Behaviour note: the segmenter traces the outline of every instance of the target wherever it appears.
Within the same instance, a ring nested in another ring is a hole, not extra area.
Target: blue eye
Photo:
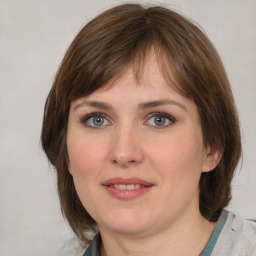
[[[155,116],[154,118],[154,122],[157,126],[161,126],[165,125],[166,121],[167,121],[165,117],[159,116]]]
[[[104,124],[105,118],[101,117],[92,117],[91,120],[92,118],[92,123],[96,126],[102,126]]]
[[[106,118],[104,114],[98,113],[94,113],[90,114],[91,115],[85,117],[82,121],[86,126],[93,127],[93,128],[96,127],[101,127],[109,124],[109,122]]]
[[[170,125],[170,124],[174,122],[174,119],[172,118],[168,115],[164,113],[155,113],[157,114],[153,114],[150,119],[149,117],[148,123],[149,125],[161,127],[166,127]]]

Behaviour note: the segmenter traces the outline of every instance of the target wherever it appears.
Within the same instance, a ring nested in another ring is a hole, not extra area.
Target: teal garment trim
[[[201,256],[210,256],[214,248],[220,234],[222,230],[224,225],[225,225],[228,215],[228,211],[224,210],[223,210],[219,219],[216,227],[210,239],[210,240],[204,250],[200,255]]]

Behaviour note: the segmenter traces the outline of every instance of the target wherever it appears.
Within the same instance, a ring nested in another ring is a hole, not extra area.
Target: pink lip
[[[137,198],[141,196],[147,192],[149,192],[149,190],[155,185],[144,180],[136,178],[124,178],[116,177],[106,181],[102,184],[109,194],[114,197],[118,199],[125,200],[129,200]],[[115,184],[122,184],[126,185],[133,184],[138,184],[144,186],[137,189],[131,190],[120,190],[113,187],[110,187],[110,185],[114,185]]]
[[[127,185],[132,184],[139,184],[145,186],[152,186],[153,184],[141,179],[135,178],[126,178],[116,177],[111,179],[110,179],[104,182],[103,184],[104,186],[108,186],[116,184],[123,184]]]

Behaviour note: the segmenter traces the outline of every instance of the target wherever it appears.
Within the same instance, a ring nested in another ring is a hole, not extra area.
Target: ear
[[[71,167],[70,162],[68,162],[67,165],[68,171],[71,176],[73,176],[73,171]]]
[[[70,175],[73,176],[73,170],[72,170],[70,162],[65,163],[67,164],[67,168]]]
[[[223,151],[215,148],[213,147],[207,146],[205,154],[205,157],[204,162],[202,168],[202,172],[204,172],[204,173],[212,171],[219,163],[223,154]]]
[[[70,166],[69,153],[68,155],[67,143],[65,146],[65,159],[68,170],[71,175],[72,175],[72,171]]]

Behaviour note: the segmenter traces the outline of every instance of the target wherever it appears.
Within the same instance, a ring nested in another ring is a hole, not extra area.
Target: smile
[[[110,196],[120,200],[130,200],[135,199],[149,192],[154,186],[154,184],[144,180],[136,178],[125,178],[115,177],[104,182],[102,185]]]
[[[109,186],[112,188],[114,188],[120,190],[133,190],[138,189],[145,186],[138,184],[127,184],[129,185],[123,184],[113,184]]]

